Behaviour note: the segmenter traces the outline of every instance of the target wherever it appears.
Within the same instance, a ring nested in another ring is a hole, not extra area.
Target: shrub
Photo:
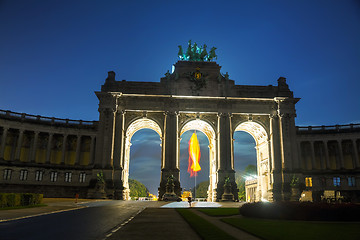
[[[27,193],[0,193],[0,208],[8,207],[25,206],[32,205],[41,204],[43,198],[43,194]]]
[[[259,202],[257,203],[245,204],[240,208],[240,212],[243,216],[259,218],[275,219],[290,220],[309,220],[332,221],[360,221],[360,206],[355,204],[348,203],[344,204],[311,203],[309,202],[300,203],[298,202],[287,202],[265,203]]]
[[[21,204],[21,199],[20,195],[12,193],[0,193],[0,207],[9,207],[20,206]]]

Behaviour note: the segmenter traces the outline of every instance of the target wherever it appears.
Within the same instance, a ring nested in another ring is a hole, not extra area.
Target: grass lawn
[[[327,223],[321,222],[289,221],[256,219],[248,218],[243,218],[227,218],[221,219],[222,221],[267,240],[313,240],[311,239],[317,240],[321,239],[332,240],[346,239],[347,240],[360,240],[360,223],[347,223],[331,222]]]
[[[210,216],[224,216],[239,215],[239,208],[210,208],[206,209],[197,209],[197,210],[202,212]]]
[[[194,213],[187,209],[176,209],[180,214],[189,224],[201,237],[202,239],[209,240],[219,240],[217,239],[226,240],[233,240],[234,238],[214,225],[210,223]]]
[[[48,205],[44,204],[38,204],[36,205],[20,206],[10,207],[0,208],[0,212],[1,210],[5,210],[20,209],[30,208],[39,207],[43,207]]]

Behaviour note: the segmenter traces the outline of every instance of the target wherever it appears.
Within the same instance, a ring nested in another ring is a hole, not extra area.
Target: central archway
[[[184,132],[191,130],[196,130],[200,131],[205,134],[209,141],[209,162],[210,166],[209,167],[209,186],[208,190],[207,201],[216,201],[216,190],[215,192],[217,182],[216,173],[217,168],[216,153],[216,136],[215,132],[214,127],[207,122],[203,120],[198,119],[190,120],[184,124],[179,132],[178,141],[178,146],[180,146],[180,138]],[[177,166],[179,169],[180,163],[180,159],[178,156]]]
[[[269,195],[269,191],[271,188],[271,183],[272,181],[270,173],[270,146],[269,135],[266,130],[261,124],[254,121],[248,121],[240,123],[235,129],[234,132],[238,131],[243,131],[248,133],[254,138],[256,145],[255,149],[256,149],[257,176],[256,189],[251,189],[255,191],[255,201],[268,201],[270,197]],[[246,198],[248,201],[248,196]],[[254,181],[251,183],[254,184]]]

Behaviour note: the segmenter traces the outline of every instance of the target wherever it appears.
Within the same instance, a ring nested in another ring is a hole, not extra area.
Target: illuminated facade
[[[238,85],[225,74],[220,73],[220,66],[214,62],[179,61],[175,65],[174,73],[169,73],[159,82],[142,82],[116,81],[114,72],[110,72],[104,84],[96,94],[99,100],[99,121],[89,122],[50,118],[13,113],[5,111],[0,112],[0,173],[3,175],[0,180],[0,191],[23,191],[44,192],[46,196],[65,196],[70,197],[77,193],[82,197],[92,197],[96,182],[96,173],[104,172],[106,195],[118,199],[129,199],[129,187],[128,182],[131,140],[134,133],[143,128],[150,128],[159,134],[161,141],[161,177],[159,185],[159,198],[165,193],[166,182],[169,176],[174,175],[175,193],[181,196],[181,187],[179,163],[180,138],[183,133],[189,130],[197,130],[203,132],[209,140],[209,161],[210,167],[208,197],[208,201],[219,201],[224,192],[224,180],[229,177],[231,184],[231,191],[237,201],[238,190],[235,182],[233,136],[236,131],[244,131],[252,135],[256,143],[258,178],[251,185],[251,201],[269,200],[267,201],[289,200],[291,195],[290,182],[293,175],[297,176],[302,183],[311,181],[311,188],[316,194],[332,186],[334,178],[338,177],[340,186],[334,186],[335,189],[350,190],[356,195],[360,185],[359,178],[360,126],[354,125],[348,129],[304,128],[295,126],[295,104],[299,101],[289,89],[285,78],[280,77],[276,86],[250,86]],[[354,186],[345,186],[344,181]]]

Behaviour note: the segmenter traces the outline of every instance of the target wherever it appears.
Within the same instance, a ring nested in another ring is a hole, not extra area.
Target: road
[[[123,223],[146,207],[158,207],[164,204],[160,202],[138,201],[104,201],[102,202],[95,202],[85,203],[86,208],[35,217],[28,218],[0,223],[0,239],[3,240],[46,240],[69,239],[80,240],[105,239],[106,235],[112,230],[117,228]]]

